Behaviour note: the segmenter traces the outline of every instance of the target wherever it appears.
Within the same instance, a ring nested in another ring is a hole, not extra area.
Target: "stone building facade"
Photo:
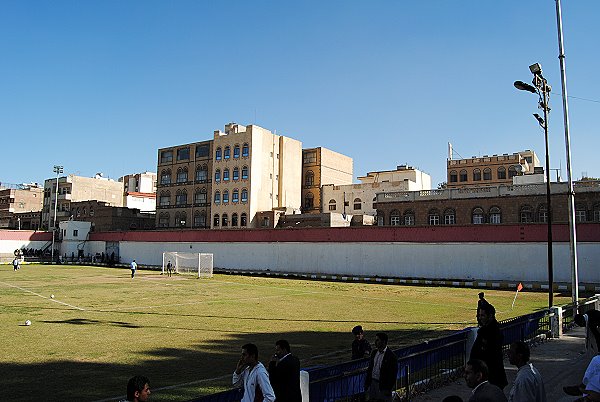
[[[109,203],[95,200],[88,200],[90,201],[72,202],[71,204],[73,219],[77,221],[91,222],[91,231],[97,231],[101,232],[112,231],[151,230],[155,228],[155,213],[142,212],[138,209],[114,206]]]
[[[31,185],[11,185],[10,187],[0,188],[0,228],[11,229],[35,229],[39,228],[39,218],[43,203],[43,188],[33,184]]]

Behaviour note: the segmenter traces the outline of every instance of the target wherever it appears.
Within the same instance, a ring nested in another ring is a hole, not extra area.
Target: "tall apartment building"
[[[353,159],[349,157],[322,147],[310,148],[302,150],[302,173],[303,177],[302,188],[302,212],[305,213],[317,214],[322,212],[321,197],[321,187],[324,185],[350,185],[353,181]]]
[[[11,229],[37,229],[39,226],[39,213],[42,209],[43,203],[43,196],[44,190],[36,184],[27,184],[25,185],[12,185],[0,187],[0,228]],[[35,216],[38,218],[36,222]]]
[[[157,188],[156,223],[157,228],[191,227],[198,228],[210,228],[212,186],[213,140],[204,141],[158,149],[158,164],[157,168],[158,176]]]
[[[42,227],[47,228],[51,228],[54,222],[54,217],[55,201],[57,210],[56,217],[57,226],[59,221],[69,220],[70,218],[77,219],[71,210],[71,202],[92,200],[103,201],[113,206],[123,207],[123,183],[105,178],[100,174],[96,174],[93,178],[69,175],[58,178],[58,198],[56,193],[57,187],[57,178],[46,179],[44,185],[44,193],[42,215]]]
[[[118,180],[123,183],[124,196],[123,205],[126,207],[132,209],[138,209],[143,212],[154,212],[156,209],[156,202],[157,174],[153,172],[143,172],[141,173],[125,175]]]
[[[535,152],[528,150],[509,154],[475,157],[464,159],[452,159],[452,154],[447,161],[447,188],[458,188],[476,186],[495,186],[501,184],[512,184],[514,176],[528,175],[540,172],[541,168],[540,162]]]

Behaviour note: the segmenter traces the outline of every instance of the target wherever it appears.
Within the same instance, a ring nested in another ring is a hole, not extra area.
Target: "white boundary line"
[[[87,311],[86,309],[79,307],[63,302],[50,298],[32,291],[18,286],[3,282],[0,282],[0,284],[21,290],[22,291],[27,292],[50,301],[64,305],[81,311]]]

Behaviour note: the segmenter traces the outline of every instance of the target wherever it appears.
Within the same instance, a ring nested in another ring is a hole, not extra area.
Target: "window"
[[[242,189],[241,194],[241,202],[247,202],[248,200],[248,193],[247,189]]]
[[[223,181],[229,181],[230,176],[230,172],[227,168],[223,170]]]
[[[474,225],[481,225],[483,222],[484,224],[483,213],[483,209],[482,209],[478,207],[477,208],[473,208],[472,219]]]
[[[183,205],[187,204],[187,192],[184,190],[180,191],[177,191],[176,196],[176,205]]]
[[[548,212],[546,204],[541,204],[538,209],[538,222],[547,223],[548,219]]]
[[[449,208],[444,211],[444,224],[447,225],[452,225],[456,224],[456,214],[454,209]]]
[[[514,165],[509,167],[508,174],[509,178],[511,178],[515,176],[517,176],[518,172],[521,167],[517,168],[518,167]]]
[[[244,227],[247,226],[247,217],[246,213],[242,213],[241,215],[240,222],[240,226]]]
[[[217,161],[222,159],[222,149],[219,147],[218,147],[215,152],[215,158]]]
[[[73,237],[77,237],[78,235],[78,230],[76,229],[74,230],[73,231]]]
[[[305,176],[305,186],[313,186],[314,184],[314,174],[312,171],[308,171]]]
[[[237,213],[233,213],[231,219],[231,226],[233,227],[237,227],[238,225],[238,217]]]
[[[226,160],[230,159],[230,153],[231,151],[229,146],[227,146],[224,148],[223,155],[224,159]]]
[[[360,198],[355,198],[353,204],[354,204],[353,207],[354,210],[361,210],[362,208],[362,202]]]
[[[404,213],[404,224],[407,226],[414,226],[415,224],[415,216],[413,211],[409,210]]]
[[[176,220],[176,226],[181,227],[186,227],[187,223],[187,219],[186,214],[185,212],[181,212],[178,216],[177,213],[175,218]]]
[[[202,190],[196,190],[195,197],[195,201],[194,199],[195,204],[206,204],[207,202],[207,194],[206,189],[203,188]]]
[[[221,173],[220,169],[216,169],[215,172],[215,179],[214,179],[216,183],[219,183],[221,179]]]
[[[223,227],[227,227],[228,225],[228,216],[225,212],[221,217],[221,226]]]
[[[240,156],[240,146],[235,144],[233,152],[233,157],[234,159],[238,159]]]
[[[197,182],[206,182],[207,180],[208,170],[206,165],[201,166],[197,167],[196,172],[196,178],[195,178]]]
[[[177,170],[177,183],[183,183],[187,182],[188,177],[188,173],[187,168],[181,168]]]
[[[316,163],[316,151],[308,151],[310,152],[305,152],[303,158],[303,163],[306,164],[312,163]]]
[[[248,179],[248,167],[246,166],[245,165],[242,169],[242,179]]]
[[[385,221],[385,217],[383,212],[379,211],[377,213],[377,226],[383,226]]]
[[[197,212],[195,213],[193,223],[194,227],[206,227],[206,213],[203,211],[199,213]]]
[[[481,170],[477,168],[473,170],[473,181],[481,181],[482,177],[481,174]]]
[[[213,218],[213,226],[215,227],[219,227],[220,219],[219,220],[219,215],[217,214],[215,214]]]
[[[216,204],[220,204],[221,200],[221,195],[219,191],[216,191],[214,195],[214,203]]]
[[[244,143],[242,149],[242,156],[244,157],[248,157],[249,155],[249,145],[246,143]]]
[[[170,204],[170,193],[168,192],[161,192],[160,194],[159,201],[159,205],[162,206],[169,206]]]
[[[501,211],[499,207],[491,207],[489,213],[489,223],[494,224],[500,224],[501,222]]]
[[[335,211],[336,209],[336,201],[334,199],[330,199],[332,200],[329,200],[329,204],[328,205],[329,211]]]
[[[234,203],[238,203],[239,201],[239,191],[236,189],[234,189],[232,193],[232,202]]]
[[[491,168],[485,168],[483,172],[483,180],[486,181],[492,180]]]
[[[600,204],[595,204],[593,208],[593,221],[596,222],[600,222]]]
[[[270,225],[270,221],[269,217],[263,217],[262,222],[262,226],[265,227],[269,227]]]
[[[87,208],[84,206],[82,210],[82,214],[84,217],[87,213]]]
[[[228,190],[224,190],[222,196],[222,202],[225,204],[229,203],[229,194]]]
[[[519,212],[520,222],[523,223],[529,223],[533,222],[533,211],[531,207],[527,205],[520,207],[520,214]]]
[[[169,163],[173,161],[173,151],[169,150],[170,151],[162,151],[161,154],[160,162],[163,163]]]
[[[576,204],[575,209],[575,221],[579,223],[580,222],[586,222],[587,220],[587,215],[586,206],[582,204]]]
[[[503,167],[499,167],[497,170],[497,178],[500,179],[506,179],[506,169]]]
[[[439,211],[436,209],[431,209],[428,213],[428,217],[429,225],[439,225],[440,223],[440,218]]]
[[[185,147],[177,150],[177,159],[178,161],[183,160],[188,160],[190,155],[190,149],[189,147]]]
[[[161,177],[160,181],[161,185],[167,185],[171,183],[171,171],[169,170],[163,170],[161,173]]]
[[[233,170],[233,180],[235,181],[239,180],[239,168],[237,167],[236,166]]]
[[[167,213],[161,213],[159,216],[158,226],[161,227],[168,227],[169,225],[169,214]]]
[[[204,157],[208,157],[209,155],[210,148],[209,145],[199,145],[197,146],[196,147],[195,154],[197,158]]]
[[[460,182],[466,182],[468,180],[467,171],[465,170],[461,170],[460,173]]]
[[[395,226],[399,226],[401,223],[401,219],[400,212],[397,210],[392,210],[390,214],[390,225]]]
[[[304,208],[308,210],[309,209],[313,209],[314,207],[314,195],[310,192],[306,194],[304,202]]]
[[[450,172],[449,181],[449,182],[453,183],[458,182],[458,178],[457,171],[454,170]]]
[[[94,210],[94,208],[92,207],[90,207],[89,215],[93,217],[95,213]]]

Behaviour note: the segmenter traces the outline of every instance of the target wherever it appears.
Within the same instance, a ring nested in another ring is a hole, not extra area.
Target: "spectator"
[[[476,359],[472,359],[467,362],[464,375],[467,386],[472,389],[472,394],[468,402],[505,402],[507,401],[506,397],[500,388],[488,381],[488,368],[484,361]]]
[[[574,321],[578,326],[586,328],[586,347],[593,355],[600,353],[600,333],[599,329],[600,323],[600,311],[594,309],[586,311],[584,314],[578,314],[574,316]],[[594,336],[595,344],[592,342],[590,334]]]
[[[147,402],[149,399],[151,393],[149,385],[149,381],[147,377],[143,376],[134,376],[128,381],[127,388],[127,401],[134,402]]]
[[[540,372],[529,362],[530,356],[530,348],[525,342],[517,341],[511,344],[508,354],[510,363],[517,366],[518,370],[515,380],[509,394],[509,402],[546,402],[546,394],[543,381]]]
[[[270,380],[275,396],[277,402],[301,402],[302,398],[300,384],[300,361],[296,356],[292,355],[290,345],[287,340],[280,340],[275,343],[275,353],[269,364],[268,371]]]
[[[352,343],[352,360],[365,358],[370,356],[372,348],[370,344],[364,337],[364,332],[362,326],[358,325],[352,329],[352,332],[355,337],[354,341]]]
[[[489,371],[489,382],[497,386],[502,390],[508,383],[503,364],[503,354],[502,350],[503,338],[499,325],[495,318],[495,309],[492,305],[488,303],[479,310],[479,316],[482,326],[478,329],[477,336],[470,353],[470,361],[475,359],[484,361]]]
[[[563,387],[563,391],[567,394],[573,396],[579,396],[583,395],[584,397],[577,400],[577,401],[592,400],[596,400],[600,401],[600,376],[600,355],[596,355],[590,362],[586,370],[581,384],[577,386],[567,386]]]
[[[257,401],[270,402],[275,402],[275,397],[274,392],[269,381],[269,376],[267,371],[263,364],[258,361],[258,349],[256,345],[250,343],[242,346],[242,354],[238,362],[232,378],[233,385],[237,387],[243,387],[244,390],[243,397],[240,402],[253,402]]]
[[[369,397],[369,401],[392,401],[392,393],[395,389],[398,367],[396,355],[387,347],[388,337],[386,333],[377,333],[375,341],[376,350],[372,351],[370,358],[365,384],[365,390]]]
[[[20,261],[19,257],[15,257],[12,263],[14,271],[19,270],[20,268]]]
[[[479,316],[479,311],[485,306],[491,304],[485,299],[484,294],[484,292],[479,292],[481,293],[478,293],[479,298],[477,306],[476,317],[478,326],[481,327],[481,322]]]

